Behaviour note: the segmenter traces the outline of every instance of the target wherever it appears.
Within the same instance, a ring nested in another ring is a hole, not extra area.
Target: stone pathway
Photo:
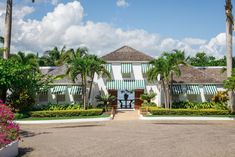
[[[119,112],[118,110],[114,118],[114,121],[119,121],[123,120],[124,121],[137,120],[139,119],[139,115],[138,112],[140,111],[136,110],[127,111],[123,110],[120,110]]]

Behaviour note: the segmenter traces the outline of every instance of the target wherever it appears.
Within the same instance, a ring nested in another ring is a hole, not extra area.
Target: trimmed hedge
[[[102,114],[103,113],[103,109],[91,109],[87,110],[65,110],[49,111],[33,111],[29,113],[31,117],[65,117],[82,116],[97,116]]]
[[[148,111],[153,115],[197,115],[201,116],[212,115],[230,115],[230,113],[228,110],[224,110],[208,109],[202,109],[198,110],[190,109],[170,109],[154,108],[148,108]]]

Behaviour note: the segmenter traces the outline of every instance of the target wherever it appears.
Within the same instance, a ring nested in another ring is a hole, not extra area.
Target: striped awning
[[[198,85],[186,85],[186,94],[193,94],[197,95],[200,94],[200,90]]]
[[[51,91],[52,94],[62,95],[65,94],[67,86],[54,86]]]
[[[209,95],[213,95],[217,93],[217,89],[216,85],[205,85],[203,86],[204,94]]]
[[[143,80],[113,80],[111,81],[107,81],[106,87],[108,88],[106,89],[124,90],[130,90],[141,89],[145,89],[145,81]]]
[[[143,74],[146,74],[148,70],[153,66],[151,65],[146,63],[142,63],[141,65],[141,69]]]
[[[112,71],[112,64],[105,64],[105,68],[110,74]]]
[[[172,87],[172,91],[174,95],[182,94],[183,93],[182,86],[180,85],[173,85]]]
[[[121,66],[121,73],[131,73],[132,71],[132,64],[130,63],[122,63]]]
[[[69,93],[72,95],[81,95],[82,93],[82,87],[80,86],[71,86],[73,87],[69,88]]]

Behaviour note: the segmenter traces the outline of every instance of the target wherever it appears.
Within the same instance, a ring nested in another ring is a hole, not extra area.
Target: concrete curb
[[[184,116],[180,117],[167,117],[169,116],[165,117],[167,116],[163,117],[165,116],[159,117],[161,116],[157,117],[145,117],[142,115],[140,115],[139,119],[142,120],[201,120],[208,121],[212,120],[219,121],[226,121],[235,120],[235,118],[225,117],[182,117]]]
[[[57,120],[40,120],[24,121],[14,121],[15,123],[20,124],[52,124],[67,123],[75,123],[90,122],[96,122],[107,121],[112,120],[112,117],[106,117],[102,118],[89,118],[77,119],[73,119]]]

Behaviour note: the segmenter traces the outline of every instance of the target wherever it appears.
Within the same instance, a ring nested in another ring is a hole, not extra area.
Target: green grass
[[[30,117],[16,120],[19,121],[26,121],[41,120],[62,120],[75,119],[79,119],[94,118],[103,118],[111,116],[109,115],[101,115],[97,116],[83,116],[67,117]]]
[[[142,115],[145,117],[222,117],[235,118],[235,115]]]

